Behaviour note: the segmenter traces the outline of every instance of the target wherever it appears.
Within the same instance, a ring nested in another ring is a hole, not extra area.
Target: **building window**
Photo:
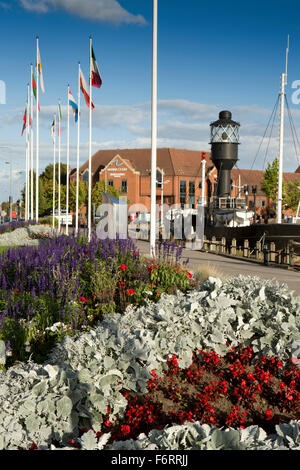
[[[180,182],[180,203],[183,208],[186,203],[186,182],[187,181],[183,180],[181,181]]]
[[[254,207],[254,203],[253,200],[250,200],[249,203],[249,207],[252,208]]]
[[[108,180],[108,184],[109,186],[113,186],[114,184],[113,185],[113,180]]]
[[[266,205],[266,201],[264,200],[262,200],[262,207],[265,207]]]
[[[189,206],[190,208],[194,208],[195,206],[195,181],[189,181]]]
[[[261,202],[258,198],[257,203],[257,207],[260,207],[261,203]]]
[[[84,171],[84,172],[82,176],[82,181],[84,182],[88,182],[89,180],[89,171],[88,170]]]
[[[123,193],[127,193],[127,180],[122,180],[121,185],[121,192]]]

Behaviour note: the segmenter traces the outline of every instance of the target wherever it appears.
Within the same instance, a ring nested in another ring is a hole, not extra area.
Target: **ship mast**
[[[278,224],[282,223],[282,194],[283,172],[283,146],[284,124],[284,106],[285,90],[285,86],[287,83],[287,67],[289,47],[289,36],[288,36],[286,52],[285,73],[281,73],[281,81],[280,104],[280,120],[279,143],[279,157],[278,180],[278,185],[277,208],[277,222]]]

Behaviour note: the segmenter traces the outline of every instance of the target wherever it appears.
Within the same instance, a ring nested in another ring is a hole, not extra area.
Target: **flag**
[[[78,120],[78,106],[75,101],[75,100],[72,95],[70,89],[69,91],[69,105],[72,107],[75,119],[75,122],[79,121]]]
[[[25,129],[26,129],[27,125],[27,108],[25,108],[25,110],[23,118],[23,126],[21,135],[22,137]],[[29,110],[29,112],[28,124],[29,126],[31,125],[30,112]]]
[[[37,47],[37,73],[39,74],[40,80],[40,84],[42,92],[45,93],[43,77],[41,61],[39,49],[39,47]]]
[[[90,103],[90,99],[88,87],[86,81],[82,72],[80,68],[80,88],[85,98],[86,103],[89,108]],[[91,108],[94,109],[94,105],[92,101],[91,102]]]
[[[32,83],[33,91],[35,98],[36,100],[37,98],[37,87],[35,79],[34,73],[32,73]],[[40,106],[38,102],[38,109],[40,112]]]
[[[92,86],[99,88],[101,87],[102,83],[102,81],[98,68],[94,52],[92,45],[91,47],[91,80]]]
[[[61,134],[61,119],[62,121],[61,108],[60,103],[58,103],[58,118],[59,122],[58,133],[59,137]]]
[[[51,133],[53,140],[54,143],[55,137],[55,120],[54,118],[51,126]]]

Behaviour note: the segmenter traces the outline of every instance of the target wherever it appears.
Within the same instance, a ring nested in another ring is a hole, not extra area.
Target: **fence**
[[[297,267],[298,265],[300,268],[300,257],[295,252],[292,246],[288,244],[284,249],[276,249],[276,242],[265,243],[264,239],[257,241],[254,246],[250,247],[249,240],[245,239],[242,244],[238,246],[236,239],[228,240],[223,236],[219,241],[213,236],[210,241],[204,236],[202,251],[203,251],[232,256],[245,258],[251,260],[264,263],[265,265],[272,264],[278,264]]]

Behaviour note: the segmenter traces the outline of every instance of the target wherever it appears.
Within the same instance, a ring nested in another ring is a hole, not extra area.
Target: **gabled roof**
[[[157,148],[157,167],[158,167],[164,170],[166,176],[195,176],[195,170],[201,174],[201,163],[203,151],[166,148]],[[147,149],[122,149],[100,150],[92,156],[92,173],[94,174],[105,166],[117,155],[129,162],[136,171],[139,171],[142,176],[150,175],[151,165],[151,148]],[[210,158],[210,152],[206,152],[207,166],[212,168],[213,164]],[[88,168],[88,160],[80,168],[80,174]]]

